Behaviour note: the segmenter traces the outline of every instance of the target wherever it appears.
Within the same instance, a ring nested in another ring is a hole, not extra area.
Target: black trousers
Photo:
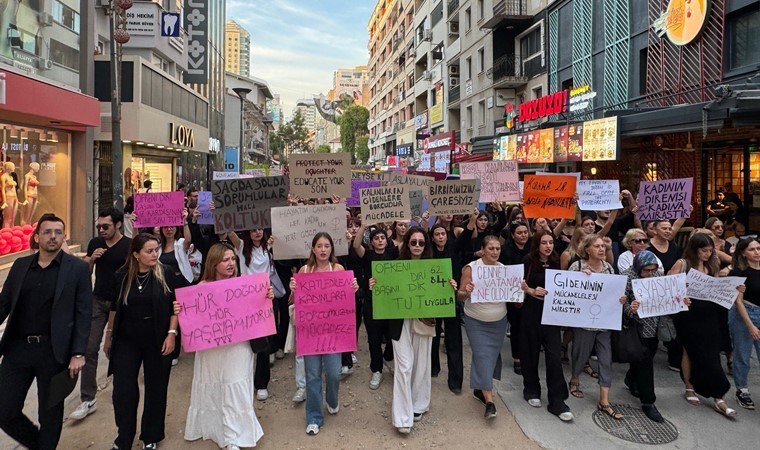
[[[368,341],[368,347],[370,355],[370,370],[373,372],[382,372],[383,366],[383,360],[392,361],[393,357],[392,341],[389,334],[388,324],[388,320],[382,319],[373,319],[372,315],[371,296],[365,300],[363,307],[364,322],[367,333]],[[385,338],[385,351],[383,351],[382,344]]]
[[[8,342],[7,350],[0,366],[0,384],[2,391],[0,398],[0,428],[12,438],[29,449],[52,450],[57,447],[62,430],[64,406],[63,401],[51,409],[46,408],[50,391],[50,382],[52,378],[66,368],[67,364],[59,364],[55,359],[50,342],[31,344],[18,340]],[[25,400],[32,382],[37,379],[39,428],[22,412]]]
[[[510,327],[510,341],[512,358],[516,360],[521,360],[520,351],[520,335],[522,312],[523,309],[512,303],[507,303],[507,316]]]
[[[138,383],[139,369],[143,366],[144,386],[144,406],[141,421],[141,433],[139,439],[145,443],[156,443],[165,439],[165,421],[169,378],[171,371],[170,359],[163,357],[155,341],[153,320],[126,320],[121,325],[118,341],[113,343],[111,358],[111,367],[113,374],[113,400],[115,421],[118,431],[118,436],[115,443],[119,448],[128,449],[132,447],[136,431],[138,405],[140,393]]]
[[[274,347],[273,351],[275,352],[279,349],[284,349],[290,320],[288,300],[289,294],[287,295],[273,300],[276,323],[276,333],[274,341]]]
[[[271,370],[269,360],[269,356],[276,351],[277,335],[273,335],[266,337],[269,344],[269,349],[255,354],[256,360],[254,372],[254,388],[257,390],[268,389],[268,383],[270,382]]]
[[[358,344],[358,339],[360,326],[362,322],[362,317],[363,313],[362,311],[363,303],[362,299],[357,296],[355,298],[355,305],[356,327],[356,334],[357,342]],[[351,357],[353,352],[343,352],[341,356],[341,365],[349,367],[349,368],[353,367],[353,361]]]
[[[461,317],[458,309],[455,317],[440,319],[436,319],[436,335],[433,339],[431,353],[432,374],[438,374],[440,371],[440,338],[441,332],[445,332],[444,342],[446,353],[448,369],[448,378],[447,380],[449,389],[461,389],[463,380],[463,359],[462,340]]]
[[[523,393],[525,399],[527,400],[541,397],[541,387],[538,370],[541,346],[543,347],[546,367],[546,381],[548,393],[548,411],[556,415],[569,411],[569,407],[564,403],[568,396],[568,390],[564,377],[561,359],[562,344],[561,339],[561,327],[541,324],[543,305],[541,301],[526,297],[524,306],[521,310],[521,325],[519,337],[522,373],[524,386]],[[512,329],[511,336],[514,342],[516,330]]]
[[[640,399],[642,404],[653,404],[656,400],[654,381],[654,375],[653,360],[658,348],[658,341],[656,337],[650,338],[642,338],[641,340],[646,348],[646,357],[640,362],[630,364],[629,369],[626,374],[625,379],[629,386],[635,386],[638,390]]]

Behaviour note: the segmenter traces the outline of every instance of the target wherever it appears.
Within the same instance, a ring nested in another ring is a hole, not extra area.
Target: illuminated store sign
[[[678,46],[684,46],[694,41],[702,32],[707,23],[712,5],[712,0],[670,0],[667,8],[658,19],[654,21],[652,27],[659,37],[666,36],[669,41]]]

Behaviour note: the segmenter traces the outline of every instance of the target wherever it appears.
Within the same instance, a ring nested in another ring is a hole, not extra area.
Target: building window
[[[542,92],[543,90],[541,86],[539,86],[533,89],[533,99],[537,99],[541,97],[542,97],[543,93]]]
[[[471,28],[471,8],[467,8],[465,11],[465,30],[466,32],[470,30]]]
[[[541,27],[537,27],[521,39],[520,42],[521,55],[523,59],[527,59],[533,55],[541,52]]]
[[[478,65],[479,73],[482,73],[485,69],[485,57],[484,48],[482,48],[478,50],[478,59],[479,67]]]
[[[472,61],[470,57],[468,57],[465,62],[466,72],[467,78],[468,80],[472,78]]]
[[[467,130],[472,128],[473,120],[473,111],[472,106],[467,106],[466,111],[466,126]]]
[[[61,43],[53,39],[50,39],[50,59],[56,63],[78,72],[79,62],[79,52],[78,50]]]
[[[486,113],[485,100],[481,100],[478,104],[478,108],[479,124],[480,126],[484,126],[485,124]]]
[[[730,53],[730,68],[734,69],[751,65],[756,65],[760,60],[760,31],[760,10],[755,10],[751,12],[733,17],[728,20]]]
[[[478,0],[478,21],[482,20],[484,17],[484,0]]]
[[[77,33],[80,33],[80,14],[62,3],[58,0],[53,1],[53,16],[54,20],[63,26]]]

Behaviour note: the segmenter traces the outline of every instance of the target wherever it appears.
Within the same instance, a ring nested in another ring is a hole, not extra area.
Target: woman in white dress
[[[185,439],[191,441],[203,438],[212,440],[221,448],[229,450],[237,450],[241,447],[255,447],[257,442],[264,434],[255,414],[253,405],[254,389],[253,375],[254,371],[254,354],[248,341],[237,343],[196,352],[191,393],[191,400],[186,422]],[[206,260],[206,265],[200,283],[212,282],[237,277],[235,250],[229,244],[217,243],[210,248]],[[270,300],[275,297],[270,285],[268,296]],[[175,306],[175,312],[180,308],[178,302]]]

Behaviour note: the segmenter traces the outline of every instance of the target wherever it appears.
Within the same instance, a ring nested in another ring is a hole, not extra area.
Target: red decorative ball
[[[0,247],[0,255],[6,255],[10,253],[11,249],[11,247],[7,245]]]
[[[11,241],[10,240],[13,236],[13,234],[8,228],[0,230],[0,237],[1,237],[7,241]]]
[[[23,233],[26,235],[31,235],[32,231],[33,233],[34,228],[32,225],[26,224],[28,225],[25,225],[21,228]]]
[[[17,252],[21,250],[23,244],[20,237],[13,236],[15,237],[11,238],[11,243],[10,248],[12,252]]]
[[[21,238],[24,234],[22,230],[20,229],[21,228],[17,229],[14,227],[11,231],[11,232],[13,235],[13,236]]]

